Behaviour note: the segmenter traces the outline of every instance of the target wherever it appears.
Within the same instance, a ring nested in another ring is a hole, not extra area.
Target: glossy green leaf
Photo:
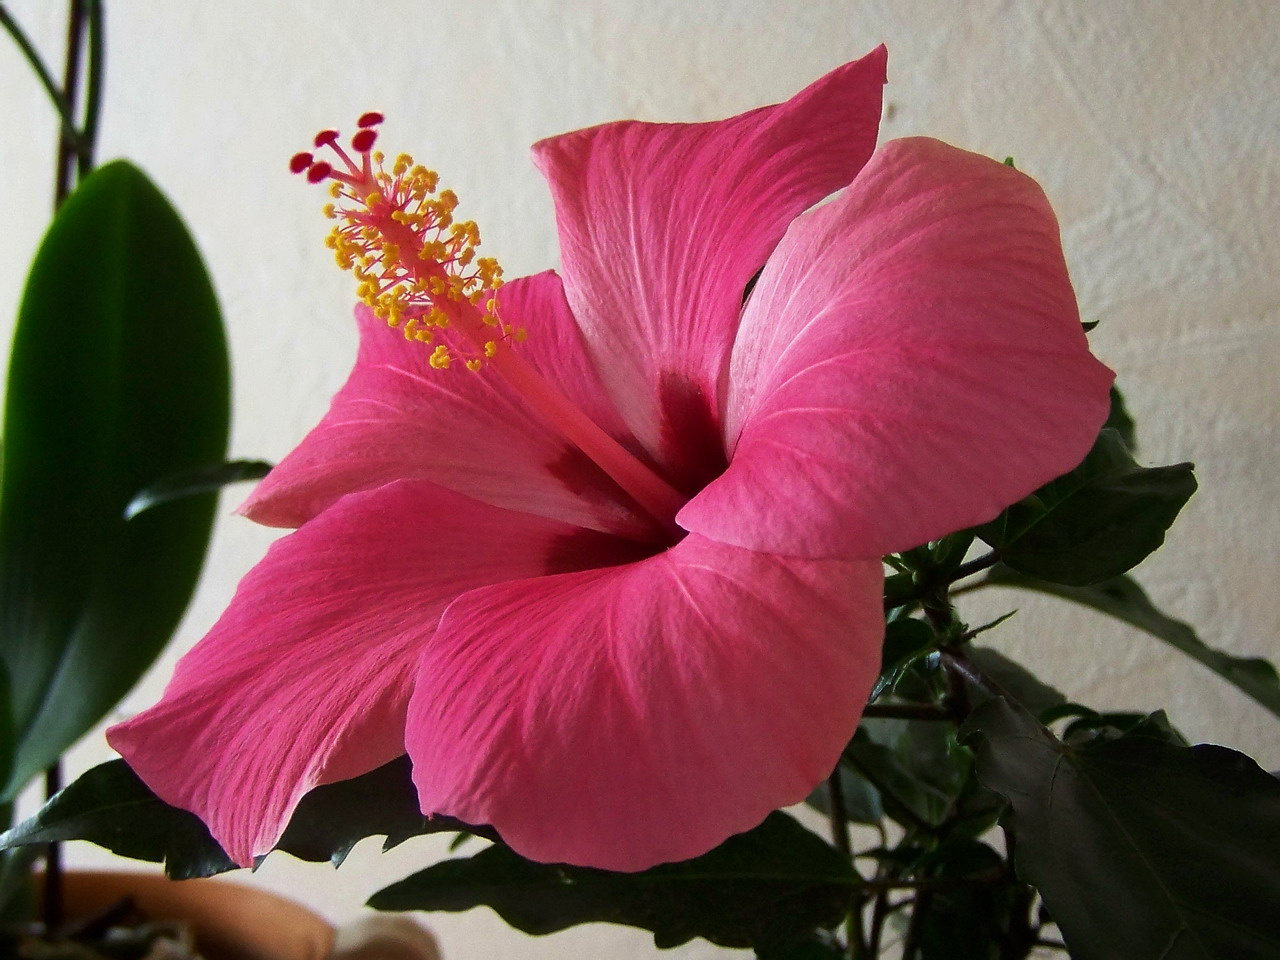
[[[1076,747],[1058,740],[1024,710],[998,698],[975,710],[967,725],[981,780],[1010,801],[1012,812],[1006,824],[1017,840],[1016,864],[1019,875],[1037,888],[1076,960],[1218,960],[1260,960],[1280,956],[1280,913],[1275,910],[1276,891],[1280,889],[1280,782],[1243,755],[1219,746],[1179,747],[1149,736],[1127,736]]]
[[[1148,468],[1136,464],[1116,430],[1105,429],[1080,467],[1040,488],[1034,495],[1009,508],[996,520],[978,529],[978,535],[998,552],[1003,562],[1016,571],[1051,582],[1078,586],[1099,582],[1125,573],[1160,546],[1169,527],[1197,487],[1191,463]]]
[[[217,464],[165,478],[139,491],[125,508],[125,519],[131,520],[146,510],[179,499],[203,493],[214,493],[229,485],[264,478],[272,467],[271,463],[259,460],[236,460]]]
[[[225,459],[228,418],[228,371],[224,335],[214,294],[194,244],[177,213],[144,174],[123,161],[97,169],[64,204],[39,249],[24,293],[14,340],[5,410],[5,450],[0,507],[0,648],[12,679],[17,758],[4,795],[11,796],[96,722],[128,691],[162,649],[185,609],[201,568],[216,503],[212,494],[173,502],[126,522],[125,509],[139,491],[167,477]]]
[[[509,924],[529,934],[547,934],[586,922],[609,922],[651,930],[657,947],[668,948],[700,936],[722,946],[763,948],[762,953],[796,942],[817,927],[837,924],[848,905],[854,879],[850,864],[826,843],[784,814],[774,813],[755,829],[732,838],[705,855],[689,861],[662,865],[640,873],[622,873],[527,861],[503,846],[494,846],[470,858],[440,862],[373,895],[368,905],[381,910],[434,910],[456,912],[488,905]]]
[[[996,566],[987,573],[986,582],[1042,592],[1093,608],[1130,624],[1164,641],[1223,677],[1276,715],[1280,717],[1280,678],[1275,667],[1264,659],[1233,656],[1207,646],[1187,623],[1167,616],[1157,609],[1139,585],[1131,577],[1122,576],[1092,586],[1070,587],[1028,577],[1002,566]]]
[[[0,836],[0,850],[60,841],[87,840],[124,857],[165,864],[166,874],[177,880],[211,876],[237,867],[213,839],[199,817],[161,802],[121,759],[92,768],[50,800],[37,814]],[[316,788],[303,798],[276,848],[304,860],[340,865],[356,843],[369,836],[385,836],[384,850],[415,836],[439,832],[468,831],[494,837],[491,833],[446,817],[425,818],[420,812],[407,758],[403,757],[360,777]]]

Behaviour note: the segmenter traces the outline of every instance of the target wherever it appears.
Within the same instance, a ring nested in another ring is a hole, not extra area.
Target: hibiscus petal
[[[521,510],[603,531],[642,536],[650,522],[609,477],[547,425],[493,371],[434,370],[428,365],[429,348],[403,337],[363,307],[356,308],[362,346],[353,371],[322,421],[258,486],[241,510],[252,519],[273,526],[299,526],[346,494],[400,479],[424,479],[498,506]],[[503,321],[529,329],[529,339],[518,347],[526,359],[557,385],[605,430],[620,438],[627,432],[605,396],[564,298],[560,279],[552,271],[510,282],[498,293]]]
[[[901,550],[984,521],[1083,459],[1107,414],[1111,372],[1089,354],[1061,249],[1057,223],[1038,184],[1009,167],[936,141],[912,138],[884,146],[843,196],[797,220],[767,265],[746,308],[731,362],[725,431],[733,462],[726,472],[683,508],[677,519],[685,528],[728,543],[801,556],[870,557]]]
[[[422,659],[405,734],[423,809],[491,825],[526,858],[630,871],[701,854],[734,833],[750,829],[777,807],[799,801],[833,769],[856,724],[878,669],[883,628],[880,561],[828,561],[785,558],[744,550],[691,535],[667,552],[635,564],[494,586],[469,593],[450,606]]]
[[[693,124],[612,123],[545,140],[534,146],[535,160],[548,179],[556,207],[566,292],[609,393],[646,449],[670,471],[673,481],[691,493],[722,469],[717,418],[719,384],[737,323],[744,289],[797,214],[851,181],[873,151],[879,121],[886,56],[883,46],[862,59],[832,71],[788,101],[717,122]]]
[[[404,753],[405,714],[418,657],[446,605],[460,593],[485,584],[566,569],[567,545],[579,543],[594,560],[620,562],[631,557],[607,551],[609,538],[536,517],[498,509],[422,482],[403,482],[348,497],[272,547],[265,559],[244,578],[230,607],[206,637],[182,659],[159,705],[108,731],[109,741],[162,800],[198,814],[234,860],[245,865],[274,846],[300,796],[316,785],[359,775]]]

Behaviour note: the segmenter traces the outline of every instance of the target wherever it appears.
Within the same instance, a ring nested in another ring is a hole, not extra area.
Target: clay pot
[[[207,960],[331,960],[335,938],[334,927],[317,914],[299,904],[269,892],[224,880],[215,879],[174,882],[160,876],[126,872],[70,872],[64,876],[64,896],[68,921],[101,914],[128,896],[143,913],[154,920],[172,919],[187,922],[195,936],[198,949]]]
[[[223,879],[171,881],[161,876],[121,871],[78,871],[65,874],[63,884],[67,921],[100,916],[127,896],[145,916],[155,920],[179,920],[190,926],[204,960],[442,960],[432,934],[406,916],[395,914],[370,915],[336,930],[327,920],[305,907],[277,894]]]

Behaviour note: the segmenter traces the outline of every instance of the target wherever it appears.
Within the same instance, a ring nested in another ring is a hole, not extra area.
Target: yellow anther
[[[503,339],[523,340],[526,332],[501,324],[493,291],[501,285],[502,269],[494,258],[477,256],[481,233],[475,221],[453,219],[459,199],[452,190],[438,191],[438,174],[414,162],[408,154],[398,154],[388,170],[381,152],[369,155],[374,168],[367,174],[353,167],[330,185],[331,196],[340,202],[324,205],[324,216],[337,222],[325,240],[339,266],[354,273],[357,298],[390,326],[399,328],[406,340],[431,344],[429,360],[431,368],[446,370],[456,360],[474,372],[483,368],[486,359],[495,356]],[[453,334],[440,335],[456,324],[472,337],[478,324],[494,328],[494,339],[485,341],[479,356],[469,348],[462,357],[452,354]]]

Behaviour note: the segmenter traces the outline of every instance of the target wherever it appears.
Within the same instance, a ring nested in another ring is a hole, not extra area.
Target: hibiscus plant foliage
[[[553,138],[534,148],[556,202],[562,269],[506,282],[431,170],[374,151],[383,117],[365,113],[348,142],[326,129],[290,168],[332,191],[330,248],[358,280],[360,357],[326,417],[258,487],[241,511],[259,522],[292,529],[246,577],[226,614],[181,662],[160,703],[107,733],[124,758],[93,768],[0,839],[5,850],[81,838],[188,879],[255,865],[274,850],[339,867],[358,841],[452,833],[454,855],[372,894],[375,909],[457,911],[486,906],[529,935],[600,921],[645,928],[662,949],[700,938],[771,960],[879,957],[1000,960],[1057,952],[1085,960],[1280,956],[1280,782],[1226,746],[1188,744],[1167,715],[1100,711],[1073,701],[997,648],[1022,618],[969,623],[967,595],[996,587],[1090,608],[1193,658],[1280,717],[1280,678],[1271,664],[1218,651],[1152,602],[1129,572],[1156,550],[1197,485],[1190,464],[1146,467],[1114,376],[1088,350],[1053,215],[1038,184],[1010,165],[921,137],[875,146],[885,72],[884,48],[828,74],[787,102],[708,124],[614,123]]]

